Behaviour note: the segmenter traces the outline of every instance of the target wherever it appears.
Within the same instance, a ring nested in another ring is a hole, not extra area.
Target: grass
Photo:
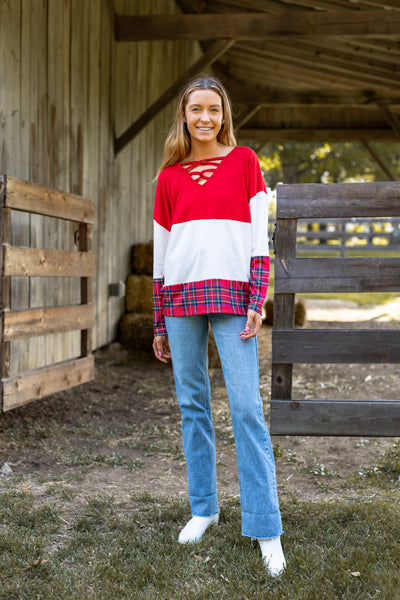
[[[304,502],[289,500],[282,502],[282,514],[285,526],[284,544],[288,563],[287,570],[280,580],[271,579],[265,574],[257,547],[240,535],[240,513],[238,500],[234,498],[221,499],[221,525],[209,532],[201,543],[193,546],[182,546],[176,543],[177,534],[188,513],[187,502],[149,495],[132,496],[128,502],[120,503],[112,496],[94,496],[72,506],[69,498],[60,499],[60,494],[54,488],[55,495],[40,501],[31,493],[14,490],[3,491],[0,500],[0,567],[1,571],[0,598],[5,600],[58,599],[156,599],[175,600],[226,599],[235,600],[270,598],[275,600],[396,599],[400,585],[400,544],[400,510],[398,496],[390,494],[375,500],[361,498],[355,501],[325,502]]]
[[[357,475],[361,480],[366,481],[375,485],[381,485],[385,486],[390,481],[395,484],[400,484],[400,440],[397,439],[393,441],[392,445],[388,447],[378,459],[375,466],[362,469],[360,469]]]

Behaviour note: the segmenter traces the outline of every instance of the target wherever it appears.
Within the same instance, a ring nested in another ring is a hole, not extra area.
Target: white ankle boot
[[[280,536],[269,539],[258,539],[261,550],[263,561],[265,566],[272,577],[279,577],[282,573],[286,566],[286,563],[281,544]]]
[[[219,517],[219,513],[218,513],[209,517],[193,516],[180,533],[178,538],[178,542],[183,544],[195,542],[200,541],[202,537],[205,532],[210,526],[218,523]]]

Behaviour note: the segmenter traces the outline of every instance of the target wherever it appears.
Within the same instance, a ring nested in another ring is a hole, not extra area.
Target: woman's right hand
[[[153,348],[155,356],[157,359],[164,363],[167,363],[167,359],[171,357],[171,353],[170,349],[167,335],[160,335],[154,337],[153,344]]]

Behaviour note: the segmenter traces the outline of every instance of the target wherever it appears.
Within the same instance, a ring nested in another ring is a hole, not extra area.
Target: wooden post
[[[0,290],[1,312],[1,348],[0,352],[1,368],[1,379],[5,379],[9,376],[10,354],[10,342],[4,342],[4,312],[10,308],[10,277],[4,275],[4,244],[10,244],[11,238],[11,220],[10,209],[5,208],[7,179],[4,174],[0,178],[0,250],[2,259],[0,279],[1,291]],[[1,411],[3,408],[3,386],[1,383]]]
[[[91,225],[81,223],[79,226],[79,250],[83,252],[90,252],[92,244],[92,236]],[[92,281],[92,277],[81,277],[81,304],[92,304],[93,300]],[[90,355],[92,351],[92,329],[85,329],[81,331],[81,356],[85,357]]]
[[[289,275],[286,259],[296,257],[296,243],[297,219],[278,219],[275,235],[275,249],[276,254],[275,265],[275,279],[274,312],[272,338],[274,340],[274,330],[278,330],[293,329],[294,325],[295,297],[294,293],[286,294],[279,293],[279,287],[277,287],[277,268],[283,267],[283,270]],[[292,378],[293,364],[272,364],[271,385],[271,397],[275,399],[286,399],[291,398],[292,388]],[[279,186],[276,193],[279,194]]]

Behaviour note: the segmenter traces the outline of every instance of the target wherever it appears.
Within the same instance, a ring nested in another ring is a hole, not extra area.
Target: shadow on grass
[[[258,546],[240,535],[240,508],[237,498],[222,498],[220,525],[208,532],[201,543],[183,547],[176,542],[179,530],[189,516],[186,502],[146,494],[132,497],[129,502],[119,503],[111,496],[91,496],[83,504],[53,488],[53,495],[44,500],[28,492],[5,491],[0,495],[1,561],[0,598],[5,600],[104,599],[219,599],[240,600],[268,598],[291,600],[379,599],[394,600],[400,588],[400,509],[398,496],[329,502],[303,502],[292,500],[281,503],[285,530],[283,541],[289,567],[280,580],[268,578],[263,568]]]

